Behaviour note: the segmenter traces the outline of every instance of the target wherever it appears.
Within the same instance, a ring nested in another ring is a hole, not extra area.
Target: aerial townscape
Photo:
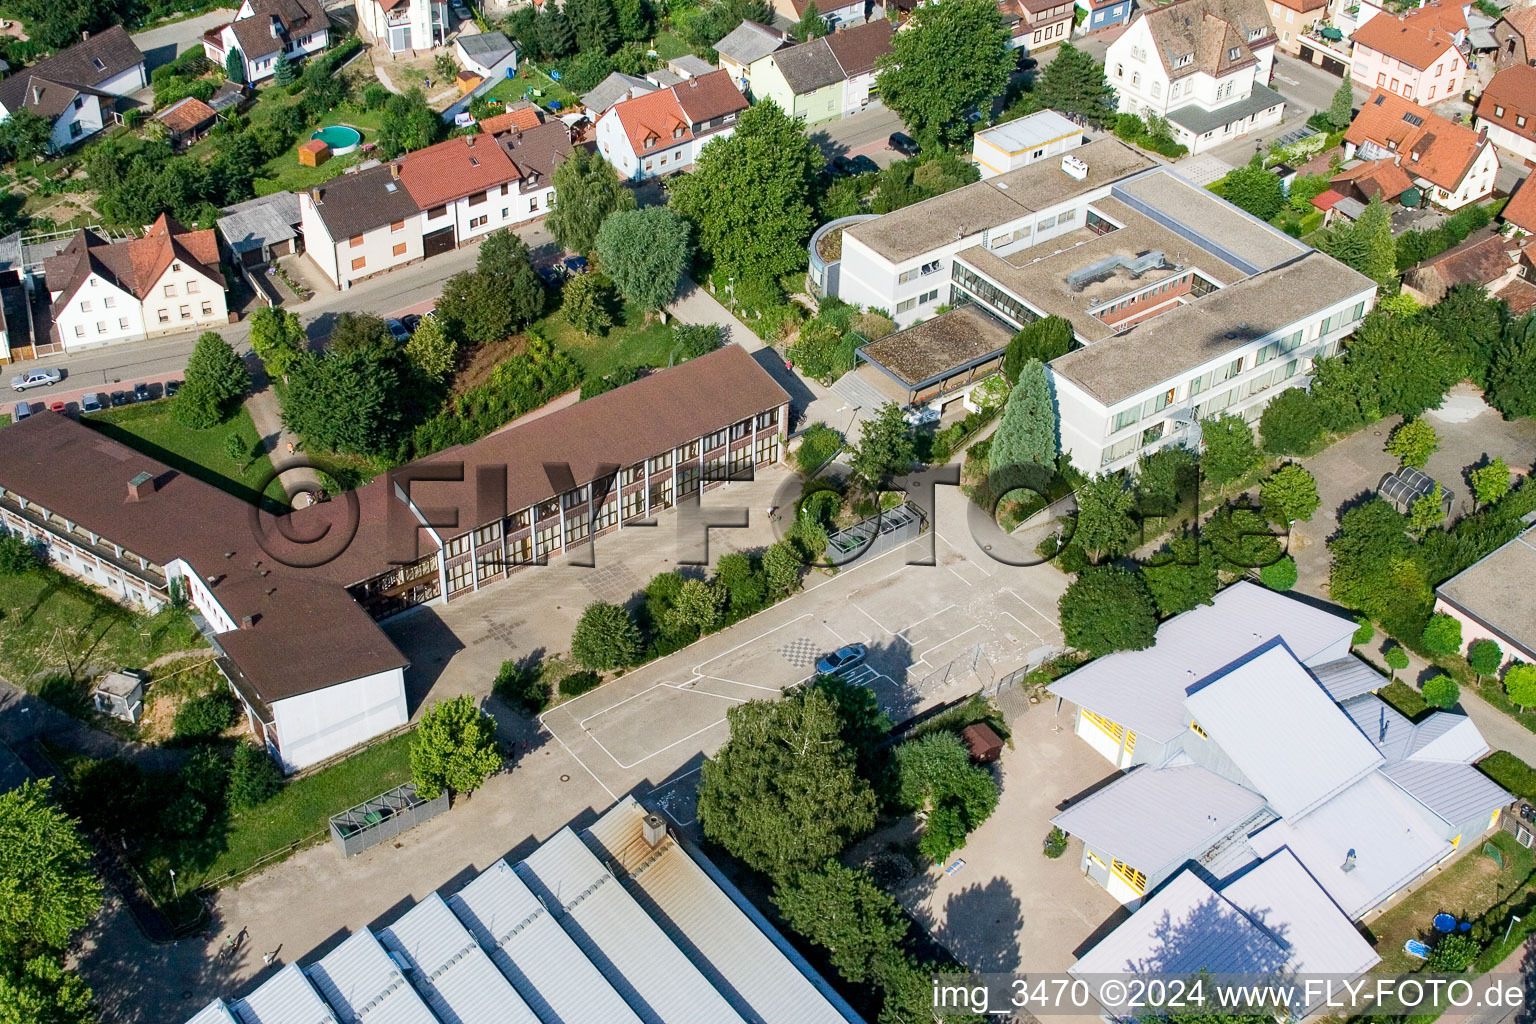
[[[1536,306],[1536,0],[0,0],[0,440],[0,1024],[1244,1024],[1519,1024],[1536,1017]]]

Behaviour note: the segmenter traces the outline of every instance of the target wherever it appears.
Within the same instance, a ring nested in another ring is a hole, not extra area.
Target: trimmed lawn
[[[382,122],[383,110],[368,110],[359,103],[347,101],[332,109],[318,122],[308,125],[288,151],[274,158],[258,169],[253,185],[256,195],[261,196],[284,190],[297,191],[312,187],[339,175],[352,166],[376,155],[361,148],[342,156],[334,156],[318,167],[310,167],[299,164],[297,153],[298,145],[308,141],[313,132],[326,125],[345,125],[361,131],[364,145],[374,142]],[[276,111],[301,100],[301,96],[274,95],[270,100],[264,98],[250,114],[253,123],[272,116]]]
[[[161,844],[143,851],[136,863],[158,901],[170,900],[168,869],[174,868],[181,894],[207,884],[222,884],[232,874],[247,871],[258,864],[275,863],[309,842],[326,838],[328,817],[410,780],[409,750],[412,734],[408,732],[362,751],[326,769],[286,784],[274,798],[255,808],[230,814],[220,834]]]
[[[691,47],[686,44],[680,37],[670,31],[664,31],[657,34],[654,41],[654,48],[660,61],[664,62],[693,52]]]
[[[150,616],[121,605],[89,587],[46,566],[24,574],[0,576],[0,674],[15,685],[32,688],[53,672],[63,671],[80,678],[86,666],[139,668],[167,653],[207,646],[184,613],[169,610]]]
[[[589,375],[604,376],[624,365],[663,367],[672,362],[675,345],[672,327],[654,320],[646,324],[644,311],[635,306],[626,304],[618,318],[618,322],[603,336],[585,337],[556,312],[538,323],[537,329],[576,360]]]
[[[547,109],[550,101],[558,101],[568,110],[573,103],[579,102],[578,97],[564,86],[550,78],[544,71],[535,64],[529,63],[520,65],[517,78],[503,80],[485,95],[489,98],[499,99],[506,103],[527,98]],[[535,97],[528,90],[538,90],[543,94]]]
[[[281,510],[287,507],[286,494],[273,474],[270,458],[264,452],[243,469],[230,459],[225,447],[229,436],[238,434],[246,443],[247,451],[255,448],[258,438],[249,414],[243,407],[227,422],[206,430],[196,430],[182,426],[170,417],[170,402],[161,400],[108,410],[81,418],[87,425],[175,468],[252,504],[261,502],[270,509]],[[268,481],[263,492],[258,493],[255,488],[264,480]]]
[[[1498,832],[1473,840],[1471,848],[1397,905],[1365,925],[1382,962],[1373,973],[1398,973],[1423,969],[1425,962],[1409,956],[1402,949],[1407,940],[1417,938],[1433,944],[1432,920],[1437,913],[1447,912],[1462,920],[1476,920],[1523,885],[1528,885],[1533,862],[1532,853],[1520,847],[1508,833]],[[1505,859],[1503,868],[1481,850],[1488,843],[1497,844]]]

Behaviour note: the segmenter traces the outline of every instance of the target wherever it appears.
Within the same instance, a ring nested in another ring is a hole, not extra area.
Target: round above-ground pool
[[[341,125],[331,125],[314,132],[310,138],[325,142],[333,156],[339,156],[352,152],[361,144],[362,138],[360,132],[353,128]]]

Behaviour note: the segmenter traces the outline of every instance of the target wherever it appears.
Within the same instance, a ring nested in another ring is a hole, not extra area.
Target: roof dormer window
[[[656,140],[656,136],[652,135],[646,137],[644,141],[644,148],[648,150],[654,147]]]
[[[1193,53],[1189,53],[1178,56],[1174,62],[1174,68],[1181,68],[1190,65],[1193,61]]]
[[[1235,61],[1239,58],[1240,49],[1237,47],[1230,47],[1228,53],[1228,57],[1229,61]]]
[[[679,125],[674,128],[672,135],[674,139],[679,139],[683,137],[685,130],[684,126]]]

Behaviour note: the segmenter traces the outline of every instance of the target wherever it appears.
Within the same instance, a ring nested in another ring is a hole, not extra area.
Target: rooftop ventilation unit
[[[1087,162],[1072,154],[1066,154],[1062,156],[1061,169],[1070,177],[1076,180],[1081,181],[1085,179],[1089,170]]]
[[[1137,279],[1148,271],[1156,269],[1172,269],[1172,265],[1168,263],[1164,252],[1160,250],[1145,251],[1130,259],[1117,253],[1067,275],[1066,282],[1074,292],[1080,292],[1089,285],[1108,280],[1123,269],[1133,279]]]

